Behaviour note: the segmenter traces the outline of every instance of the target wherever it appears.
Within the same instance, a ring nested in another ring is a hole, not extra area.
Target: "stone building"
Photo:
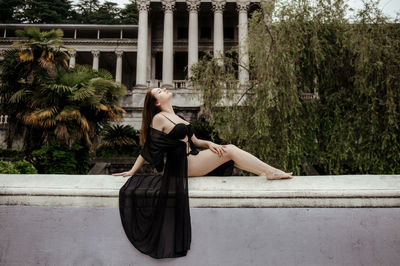
[[[123,107],[127,110],[122,123],[132,125],[135,129],[140,129],[141,119],[141,112],[146,91],[150,87],[168,87],[174,94],[172,103],[176,111],[183,115],[189,120],[195,120],[201,105],[201,100],[187,81],[187,77],[191,75],[190,68],[207,51],[211,51],[218,57],[227,50],[234,47],[240,47],[237,57],[243,65],[249,64],[244,47],[247,39],[247,20],[250,12],[258,8],[260,0],[229,0],[225,1],[207,0],[203,1],[195,0],[136,0],[140,16],[138,25],[95,25],[73,24],[28,24],[46,30],[58,28],[64,30],[63,44],[74,49],[70,54],[70,67],[80,64],[87,64],[92,65],[94,69],[104,68],[111,72],[116,81],[125,84],[129,91],[123,100]],[[10,46],[17,38],[15,34],[15,29],[22,29],[26,24],[0,24],[0,35],[3,31],[0,41],[0,52]],[[240,68],[238,74],[238,85],[245,86],[248,79],[248,73],[244,68]]]

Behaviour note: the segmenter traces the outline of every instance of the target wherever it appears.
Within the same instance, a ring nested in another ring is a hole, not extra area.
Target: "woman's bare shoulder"
[[[165,123],[164,120],[164,119],[161,113],[156,113],[158,114],[154,115],[152,120],[151,127],[152,127],[158,130],[162,131]]]

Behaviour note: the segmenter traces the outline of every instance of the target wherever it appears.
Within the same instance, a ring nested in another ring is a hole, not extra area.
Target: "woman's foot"
[[[267,176],[265,177],[269,180],[286,179],[290,179],[293,178],[292,174],[293,172],[286,173],[282,171],[277,171],[279,172],[272,173],[269,175],[268,175],[263,172],[259,175],[262,176]]]

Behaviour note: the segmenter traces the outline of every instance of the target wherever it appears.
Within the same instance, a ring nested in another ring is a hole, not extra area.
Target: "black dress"
[[[144,146],[141,152],[142,157],[150,164],[154,166],[160,174],[152,175],[141,175],[135,174],[129,178],[119,191],[119,207],[122,224],[125,232],[131,243],[141,252],[155,258],[168,258],[185,256],[190,248],[191,238],[191,225],[188,193],[187,154],[199,154],[190,138],[193,134],[193,127],[180,122],[167,134],[151,127]],[[181,141],[186,135],[188,136],[188,142]],[[191,151],[187,153],[187,145],[190,145]],[[166,153],[166,161],[164,166],[164,157]]]

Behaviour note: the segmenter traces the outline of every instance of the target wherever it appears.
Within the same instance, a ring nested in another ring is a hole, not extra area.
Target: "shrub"
[[[22,160],[14,162],[0,161],[0,173],[5,174],[37,174],[37,171],[32,164],[25,160]]]
[[[67,145],[63,144],[55,143],[50,143],[49,146],[43,146],[39,149],[32,152],[32,160],[35,166],[41,174],[86,174],[89,169],[89,154],[87,148],[84,147],[76,143],[73,144],[71,150]]]
[[[0,161],[0,173],[5,174],[19,174],[19,172],[15,167],[12,162]]]
[[[15,168],[19,171],[20,174],[37,174],[38,172],[36,168],[29,162],[25,160],[21,160],[13,163]]]

